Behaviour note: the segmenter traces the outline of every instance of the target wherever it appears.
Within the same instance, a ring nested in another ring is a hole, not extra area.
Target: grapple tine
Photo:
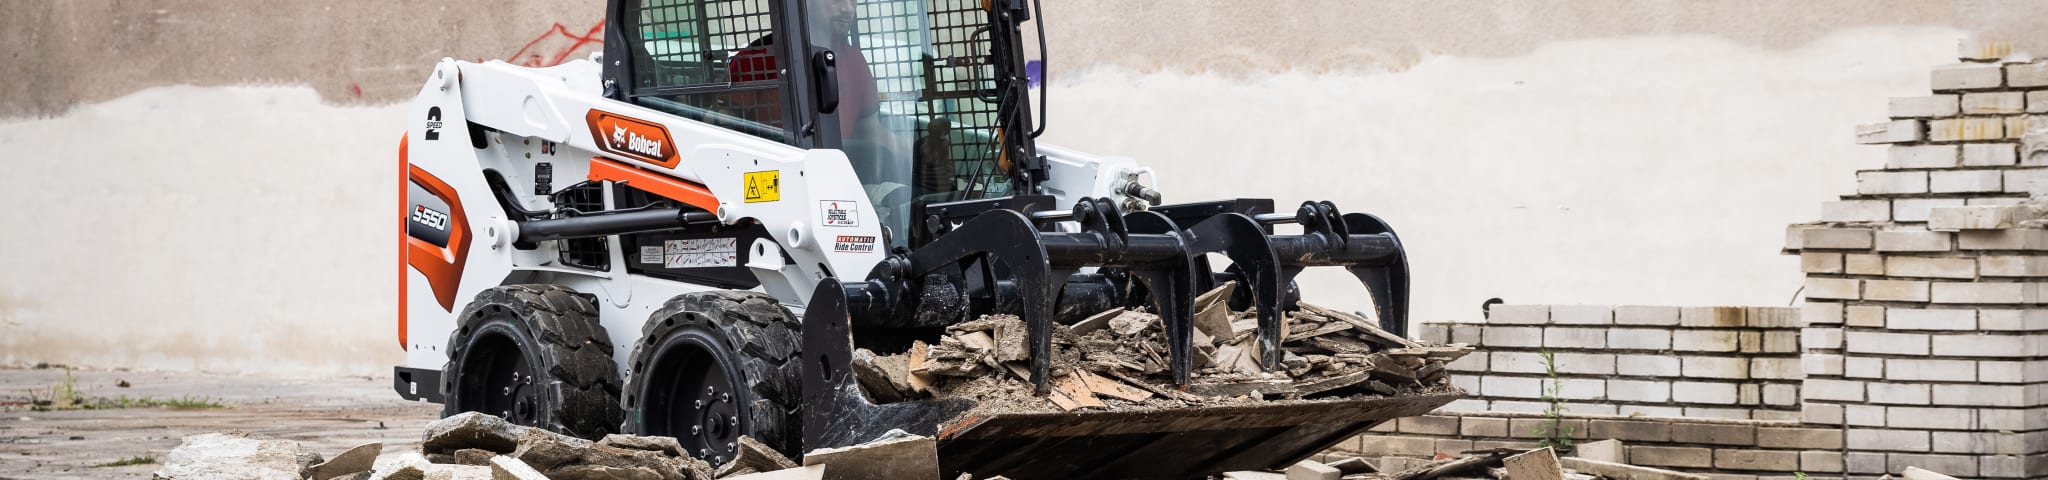
[[[1191,380],[1192,365],[1194,300],[1196,296],[1197,272],[1194,259],[1197,255],[1188,238],[1169,218],[1156,212],[1140,211],[1124,215],[1123,223],[1133,234],[1156,234],[1175,241],[1182,255],[1148,265],[1134,267],[1133,273],[1147,284],[1167,336],[1170,368],[1177,385],[1186,386]]]
[[[1032,287],[1037,297],[1024,299],[1024,313],[1022,317],[1026,324],[1030,341],[1031,377],[1036,393],[1045,395],[1049,390],[1053,335],[1052,328],[1057,293],[1062,290],[1072,270],[1052,270],[1046,263],[1036,266],[1028,266],[1023,269],[1036,271],[1043,270],[1042,288]]]
[[[1372,294],[1382,328],[1395,335],[1407,336],[1407,303],[1409,295],[1409,278],[1404,250],[1399,247],[1399,238],[1383,220],[1373,215],[1361,213],[1351,213],[1341,216],[1344,222],[1353,234],[1383,234],[1392,239],[1396,247],[1392,256],[1374,262],[1346,267],[1349,271],[1366,285]]]
[[[1279,260],[1263,229],[1256,221],[1245,215],[1234,213],[1227,213],[1213,216],[1189,228],[1189,232],[1193,237],[1191,244],[1197,255],[1213,252],[1222,253],[1228,258],[1239,273],[1240,285],[1250,291],[1258,317],[1257,337],[1261,355],[1259,364],[1267,370],[1277,370],[1282,359],[1281,344],[1281,320],[1279,314],[1279,287],[1281,280]]]

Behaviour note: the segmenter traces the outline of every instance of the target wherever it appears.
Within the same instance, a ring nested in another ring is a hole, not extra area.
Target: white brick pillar
[[[1891,99],[1891,119],[1857,129],[1858,143],[1891,145],[1885,169],[1859,172],[1857,193],[1824,205],[1822,221],[1788,229],[1787,252],[1799,255],[1805,275],[1801,368],[1807,377],[1801,388],[1803,422],[1842,429],[1844,436],[1843,464],[1848,476],[1896,475],[1912,465],[1964,478],[2048,478],[2048,229],[2048,206],[2027,205],[2029,195],[2043,193],[2040,179],[2048,172],[2048,145],[2036,145],[2048,132],[2032,130],[2039,119],[2025,113],[2048,113],[2048,75],[2048,64],[1968,63],[1937,68],[1931,76],[1936,95]]]

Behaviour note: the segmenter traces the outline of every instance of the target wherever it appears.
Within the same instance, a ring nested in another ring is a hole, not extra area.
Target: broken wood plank
[[[1320,327],[1291,335],[1283,340],[1283,342],[1294,342],[1324,335],[1354,329],[1352,325],[1342,322],[1333,322]]]
[[[1113,371],[1103,373],[1124,383],[1165,398],[1186,401],[1198,401],[1202,399],[1189,393],[1176,390],[1159,388],[1140,379],[1132,377]]]
[[[1082,376],[1077,373],[1054,378],[1052,384],[1053,390],[1066,395],[1080,407],[1087,407],[1106,408],[1106,405],[1096,398],[1095,392],[1090,389]]]
[[[1355,372],[1327,377],[1296,385],[1295,390],[1296,394],[1304,397],[1315,394],[1360,384],[1368,380],[1372,372],[1368,370],[1361,370]]]
[[[1545,447],[1503,459],[1503,466],[1507,471],[1508,477],[1517,480],[1563,480],[1564,472],[1553,448]]]
[[[1064,393],[1055,386],[1049,389],[1045,398],[1063,411],[1070,412],[1083,406],[1076,399]],[[1024,365],[1017,363],[1004,364],[1008,371],[1019,379],[1026,380],[1030,379],[1030,373]]]
[[[1356,328],[1379,340],[1380,343],[1395,347],[1420,347],[1420,344],[1406,338],[1389,333],[1361,317],[1348,313],[1328,309],[1303,302],[1296,302],[1302,309],[1312,311],[1319,315],[1350,324]]]
[[[1188,392],[1202,396],[1216,398],[1222,398],[1235,397],[1257,392],[1264,396],[1284,396],[1294,393],[1295,387],[1290,380],[1244,380],[1242,381],[1228,381],[1209,383],[1193,383],[1188,386]]]
[[[934,379],[927,364],[929,346],[921,341],[914,341],[910,350],[908,368],[910,374],[908,380],[913,390],[918,393],[929,393]]]
[[[995,339],[985,331],[973,331],[967,333],[954,335],[955,338],[959,339],[965,349],[973,353],[987,353],[995,348]]]
[[[1154,393],[1125,384],[1120,381],[1091,373],[1084,370],[1076,370],[1076,374],[1080,376],[1090,389],[1098,395],[1114,398],[1131,402],[1141,402],[1152,397]]]
[[[1198,296],[1194,301],[1195,313],[1192,320],[1196,330],[1212,337],[1229,337],[1233,335],[1231,324],[1233,316],[1226,301],[1235,289],[1236,281],[1230,281],[1216,287]]]
[[[1306,343],[1320,349],[1334,353],[1366,353],[1372,351],[1372,347],[1365,342],[1349,338],[1326,336],[1320,336],[1307,339]]]
[[[1122,314],[1125,310],[1122,308],[1113,308],[1094,315],[1074,324],[1069,327],[1069,332],[1077,336],[1084,336],[1092,332],[1103,329],[1108,327],[1110,320]]]

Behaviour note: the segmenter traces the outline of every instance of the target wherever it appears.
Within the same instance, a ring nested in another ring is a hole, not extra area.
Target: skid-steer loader
[[[734,457],[738,436],[748,435],[790,455],[865,442],[892,430],[937,437],[943,470],[1020,478],[1186,477],[1287,464],[1390,419],[1428,412],[1456,395],[1428,395],[1156,410],[963,416],[972,400],[941,398],[878,404],[864,396],[848,370],[853,348],[897,353],[960,322],[997,312],[1021,316],[1029,338],[1028,380],[1045,393],[1053,328],[1118,306],[1150,309],[1163,323],[1173,382],[1188,385],[1194,296],[1224,282],[1238,282],[1231,306],[1257,312],[1258,362],[1269,368],[1281,361],[1281,313],[1296,306],[1295,275],[1310,266],[1345,267],[1366,285],[1384,331],[1405,331],[1408,275],[1401,242],[1382,220],[1314,201],[1285,212],[1263,198],[1162,205],[1150,171],[1125,158],[1097,156],[1034,144],[1043,127],[1043,86],[1034,119],[1025,50],[1036,3],[1023,0],[609,0],[602,53],[544,69],[443,59],[419,92],[401,148],[400,343],[408,352],[394,385],[405,398],[443,403],[447,414],[477,410],[568,434],[589,437],[618,432],[676,437],[694,454],[716,463]]]

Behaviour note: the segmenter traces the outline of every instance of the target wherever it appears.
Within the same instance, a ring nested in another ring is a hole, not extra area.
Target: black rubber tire
[[[620,384],[609,337],[599,322],[594,300],[570,289],[553,285],[506,285],[485,290],[463,309],[448,347],[449,360],[443,371],[444,417],[473,410],[503,417],[515,423],[587,439],[598,439],[617,430],[623,416],[618,403]],[[512,381],[509,372],[517,372],[518,381]]]
[[[622,405],[626,413],[625,431],[631,434],[674,437],[693,454],[716,465],[733,458],[730,443],[743,434],[794,458],[800,453],[799,368],[800,327],[794,316],[771,297],[754,292],[716,291],[677,295],[651,316],[630,358]],[[691,405],[701,399],[712,408]],[[689,425],[705,429],[699,433],[691,431]]]

